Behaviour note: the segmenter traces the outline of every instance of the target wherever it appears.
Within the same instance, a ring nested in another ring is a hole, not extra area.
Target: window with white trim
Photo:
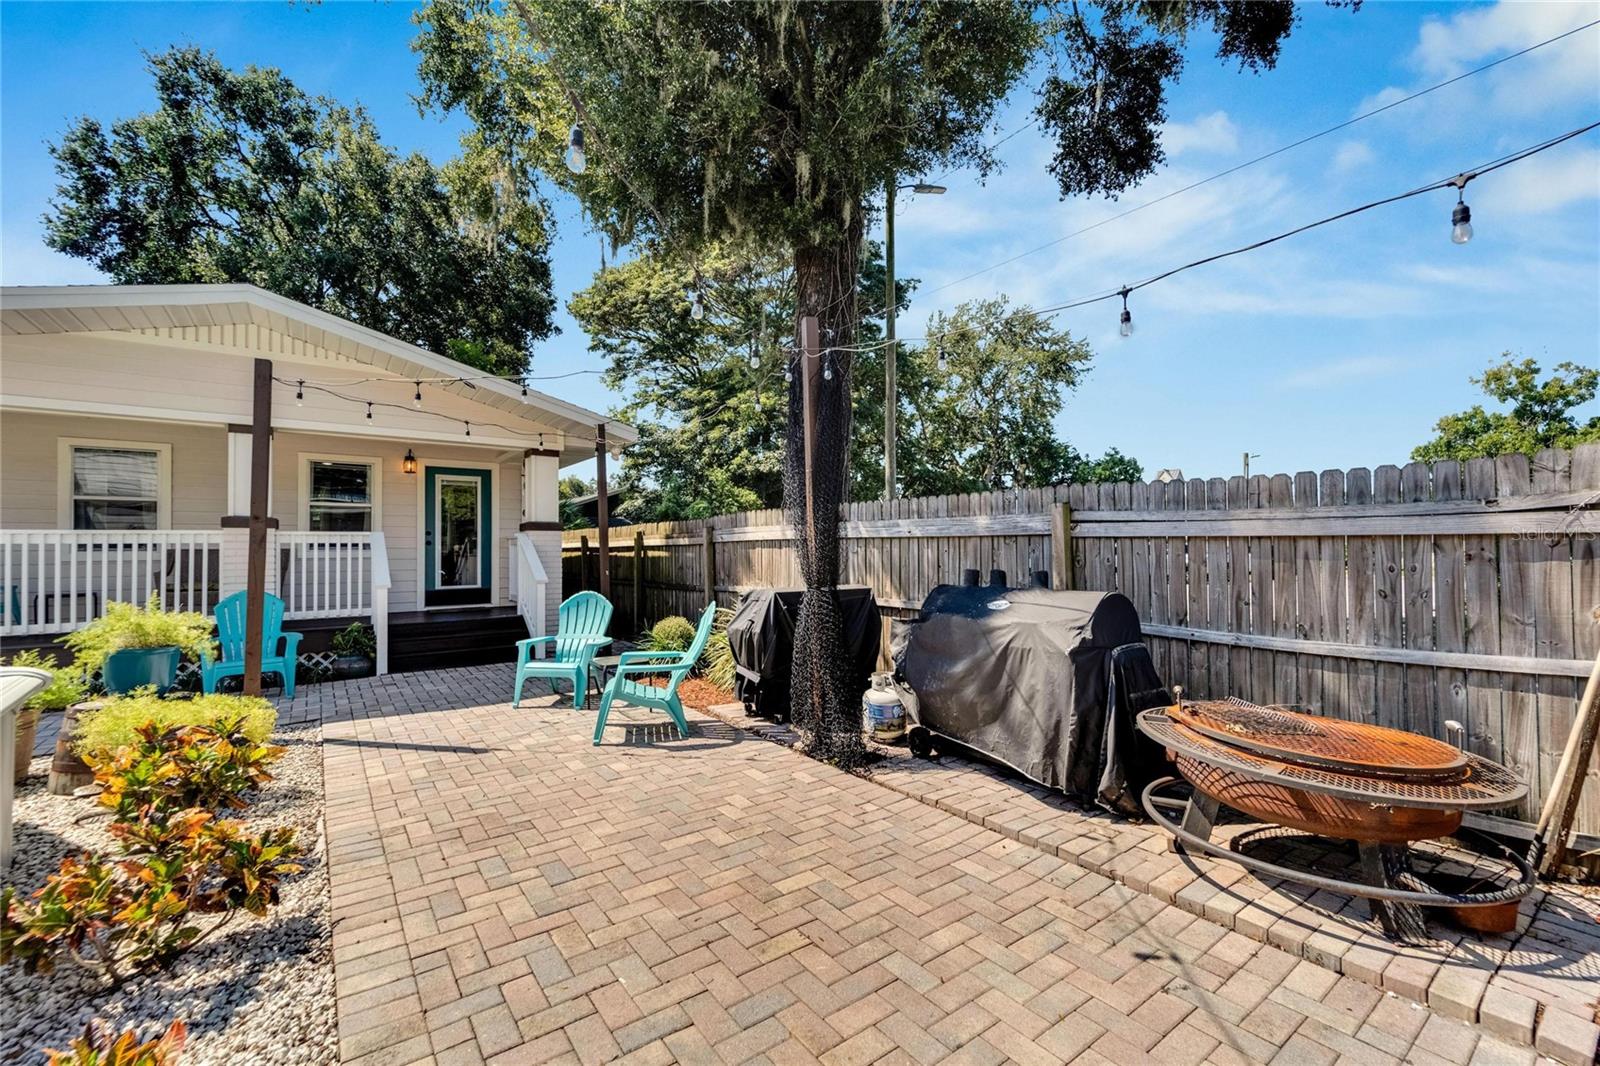
[[[91,445],[73,445],[70,454],[71,521],[74,530],[127,529],[160,529],[161,477],[161,452],[156,449]]]
[[[373,530],[374,485],[375,471],[372,463],[334,460],[311,460],[309,465],[308,530],[324,532],[366,532]]]

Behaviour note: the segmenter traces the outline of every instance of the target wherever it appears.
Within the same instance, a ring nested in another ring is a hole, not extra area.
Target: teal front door
[[[429,466],[425,474],[424,575],[424,604],[431,607],[487,603],[492,599],[491,481],[488,470]]]

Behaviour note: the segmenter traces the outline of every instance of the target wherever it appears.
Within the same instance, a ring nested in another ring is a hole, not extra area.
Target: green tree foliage
[[[554,332],[543,205],[510,178],[509,167],[482,149],[481,138],[467,137],[465,155],[440,170],[419,153],[403,157],[383,144],[365,111],[306,95],[274,68],[227,69],[208,53],[185,47],[148,58],[159,103],[156,110],[104,126],[92,118],[79,118],[51,148],[62,181],[44,223],[50,247],[91,262],[120,284],[248,282],[484,369],[506,373],[525,370],[531,345]]]
[[[1494,401],[1510,409],[1490,411],[1477,403],[1465,411],[1444,416],[1435,424],[1436,437],[1412,450],[1411,459],[1430,462],[1447,459],[1464,460],[1516,453],[1531,455],[1546,448],[1571,448],[1583,443],[1600,442],[1600,415],[1581,422],[1572,414],[1577,408],[1594,400],[1600,388],[1600,370],[1568,361],[1557,364],[1548,378],[1540,381],[1541,367],[1532,357],[1515,361],[1507,351],[1500,362],[1490,365],[1482,376],[1469,379]]]
[[[1023,308],[1013,314],[1005,297],[962,304],[950,315],[934,315],[927,333],[940,339],[948,370],[938,371],[938,347],[910,348],[901,355],[900,386],[910,411],[900,452],[903,488],[910,495],[984,491],[1087,479],[1085,475],[1114,474],[1113,480],[1134,480],[1143,475],[1141,465],[1113,450],[1098,460],[1089,460],[1055,435],[1052,424],[1063,405],[1063,392],[1076,387],[1092,356],[1088,345]]]
[[[781,370],[790,356],[774,327],[792,316],[792,276],[780,259],[769,257],[718,284],[703,320],[692,320],[683,294],[690,272],[648,256],[605,271],[568,305],[598,352],[609,358],[606,384],[630,397],[621,415],[640,428],[641,440],[624,455],[621,515],[637,522],[697,518],[782,504],[782,446],[786,412]],[[1031,315],[1013,315],[1004,300],[961,307],[953,316],[936,318],[929,331],[945,332],[949,373],[938,373],[936,352],[903,343],[899,364],[902,490],[910,495],[968,492],[1096,478],[1133,481],[1143,474],[1138,463],[1114,451],[1092,460],[1056,438],[1052,426],[1065,392],[1075,387],[1091,356],[1086,345]],[[848,469],[852,498],[874,498],[881,484],[883,379],[881,350],[858,353]],[[876,244],[868,244],[861,281],[863,292],[882,290],[884,272]],[[878,323],[868,321],[859,336],[868,345],[880,339]],[[900,283],[903,300],[916,283]]]
[[[696,518],[782,504],[785,409],[784,367],[791,358],[790,324],[794,313],[793,270],[784,255],[714,252],[701,261],[702,276],[716,281],[706,294],[704,318],[693,320],[683,293],[694,281],[694,269],[651,254],[600,272],[592,286],[574,296],[568,307],[590,338],[592,350],[609,358],[605,384],[629,397],[619,415],[640,428],[641,438],[624,456],[622,515],[636,521]],[[858,386],[851,397],[857,433],[852,434],[849,475],[859,494],[873,494],[881,477],[883,381],[881,351],[857,354]],[[886,277],[878,244],[868,242],[858,285],[865,299],[883,292]],[[881,339],[881,323],[870,319],[861,324],[857,339],[869,345]],[[916,282],[897,278],[903,307]]]
[[[1038,54],[1055,75],[1042,86],[1038,117],[1058,141],[1054,171],[1063,194],[1121,190],[1161,162],[1154,142],[1164,119],[1164,88],[1179,71],[1174,49],[1192,29],[1216,29],[1222,56],[1255,67],[1270,66],[1295,17],[1291,3],[1241,0],[1105,0],[1089,16],[1028,2],[809,2],[654,4],[552,0],[430,0],[418,15],[425,102],[463,110],[488,143],[576,192],[597,225],[619,243],[652,238],[691,263],[708,246],[732,242],[790,250],[797,319],[817,318],[825,343],[849,352],[858,338],[857,290],[869,200],[888,180],[970,164],[986,170],[994,160],[984,141],[995,111]],[[840,542],[832,517],[845,498],[852,424],[852,360],[846,353],[815,389],[816,449],[805,459],[800,373],[789,389],[785,430],[786,506],[806,531],[795,543],[807,591],[797,629],[793,707],[814,751],[847,764],[863,756],[857,709],[840,664],[837,605],[826,590],[838,583]],[[581,176],[565,172],[553,161],[565,126],[581,118],[592,163]]]
[[[586,528],[592,524],[574,501],[595,492],[595,483],[575,475],[569,475],[558,480],[559,516],[563,528]]]

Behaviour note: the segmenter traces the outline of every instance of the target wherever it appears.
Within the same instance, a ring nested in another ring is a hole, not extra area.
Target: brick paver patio
[[[608,1061],[899,1063],[966,1062],[1533,1062],[1534,1051],[1212,923],[1075,864],[860,777],[838,772],[716,720],[696,715],[694,735],[677,740],[652,717],[615,713],[603,747],[589,745],[592,715],[546,697],[509,708],[509,668],[477,668],[308,687],[283,709],[286,720],[323,719],[341,1056],[350,1063]]]

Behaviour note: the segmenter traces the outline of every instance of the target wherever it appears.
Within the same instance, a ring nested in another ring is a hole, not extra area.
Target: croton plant
[[[240,821],[218,817],[218,810],[245,808],[245,793],[272,779],[267,768],[285,749],[255,742],[243,732],[241,719],[219,720],[209,725],[184,725],[164,730],[151,723],[138,730],[138,743],[93,760],[96,781],[103,787],[99,799],[114,815],[110,832],[120,855],[113,860],[85,853],[68,859],[29,900],[18,900],[10,887],[0,894],[0,961],[16,961],[30,971],[48,972],[62,955],[117,984],[139,971],[168,964],[178,953],[222,927],[241,910],[261,917],[277,901],[280,880],[300,870],[293,828],[277,827],[253,834]],[[195,920],[205,914],[216,919],[203,925]]]

